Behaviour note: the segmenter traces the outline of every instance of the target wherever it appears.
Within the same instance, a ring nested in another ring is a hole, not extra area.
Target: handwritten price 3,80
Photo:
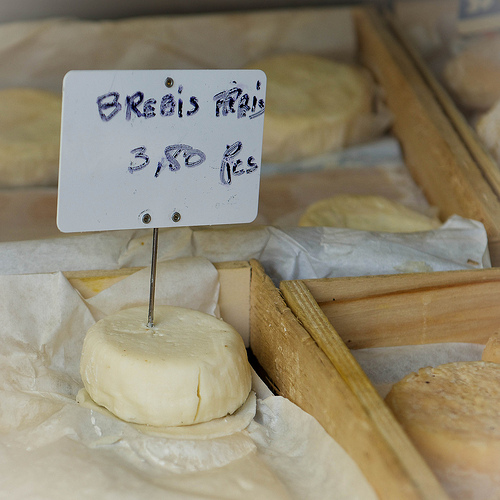
[[[190,168],[198,166],[205,162],[207,156],[200,150],[186,144],[176,144],[167,146],[164,151],[165,157],[158,162],[154,176],[157,178],[164,169],[174,172],[181,168],[181,161],[186,167]],[[230,185],[233,177],[249,174],[258,169],[258,164],[253,156],[249,156],[245,161],[238,157],[243,149],[243,145],[241,141],[236,141],[234,144],[227,145],[221,161],[219,174],[221,183],[225,185]],[[128,170],[132,174],[143,169],[149,165],[150,161],[149,155],[146,155],[146,146],[140,146],[131,150],[130,153],[134,155],[134,159],[130,163]]]

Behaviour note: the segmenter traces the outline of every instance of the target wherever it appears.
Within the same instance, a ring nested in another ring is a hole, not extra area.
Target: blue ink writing
[[[189,97],[189,106],[185,113],[183,107],[184,103],[182,99],[176,99],[173,94],[167,94],[161,97],[159,106],[156,98],[145,98],[143,91],[138,91],[133,94],[125,97],[123,106],[120,100],[120,94],[117,92],[109,92],[98,97],[96,101],[99,115],[102,121],[108,122],[116,116],[125,108],[125,119],[129,121],[134,118],[141,118],[148,119],[157,116],[157,106],[159,109],[159,115],[165,117],[172,116],[177,112],[177,116],[181,118],[185,115],[192,116],[196,114],[200,107],[196,96]]]
[[[120,95],[116,92],[111,92],[100,96],[97,99],[98,112],[102,120],[106,122],[110,120],[120,111],[122,107],[118,100]],[[107,113],[105,111],[111,109],[111,112]]]
[[[247,167],[246,169],[242,166],[244,161],[239,158],[236,158],[242,150],[243,146],[241,141],[237,141],[230,145],[226,145],[226,150],[223,155],[220,170],[220,182],[225,185],[230,185],[232,182],[232,178],[245,174],[248,174],[258,169],[258,165],[253,156],[249,156],[246,163]]]
[[[227,116],[235,113],[238,119],[246,117],[253,119],[263,114],[265,110],[265,100],[256,96],[251,97],[248,93],[244,93],[242,88],[235,86],[218,93],[213,96],[213,100],[215,103],[215,117]],[[257,80],[256,85],[256,91],[261,90],[261,83]]]
[[[141,170],[149,164],[149,157],[145,154],[146,150],[146,146],[140,146],[129,151],[134,155],[135,159],[139,158],[143,162],[139,164],[134,164],[134,162],[130,161],[130,165],[128,168],[129,172],[133,173],[135,171]]]
[[[187,167],[194,167],[203,163],[206,158],[205,154],[200,150],[185,144],[168,145],[164,150],[165,158],[163,158],[158,163],[157,169],[154,175],[158,177],[161,171],[168,165],[169,171],[178,171],[181,167],[180,162],[176,159],[181,152],[184,158],[184,165]]]

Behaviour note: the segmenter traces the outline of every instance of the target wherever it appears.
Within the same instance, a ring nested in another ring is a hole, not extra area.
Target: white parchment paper
[[[376,497],[356,465],[314,419],[283,398],[270,396],[259,384],[253,384],[258,396],[257,416],[247,429],[229,436],[209,440],[170,439],[145,435],[125,422],[78,405],[74,399],[82,385],[79,374],[79,363],[84,334],[98,316],[138,301],[141,293],[141,272],[125,279],[89,301],[91,306],[77,293],[61,273],[50,274],[12,275],[0,276],[0,458],[0,494],[2,498],[33,499],[101,498],[105,499],[172,498],[255,499],[310,498],[371,499]],[[195,305],[206,311],[215,311],[218,292],[217,272],[208,260],[200,257],[159,264],[158,281],[171,284],[158,287],[156,299],[159,303],[166,301],[175,305]],[[184,280],[176,280],[185,267]],[[193,281],[198,289],[197,295],[193,295]]]
[[[439,271],[491,267],[484,226],[478,222],[453,216],[438,230],[415,233],[381,233],[346,229],[297,227],[283,228],[268,226],[232,226],[162,229],[159,233],[158,260],[163,261],[184,257],[200,256],[213,262],[259,259],[269,276],[277,283],[281,280]],[[136,232],[131,231],[90,234],[43,240],[0,243],[0,274],[16,274],[78,270],[109,269],[151,265],[151,231],[141,230]]]

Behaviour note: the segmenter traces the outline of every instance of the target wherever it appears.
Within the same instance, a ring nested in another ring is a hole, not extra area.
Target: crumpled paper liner
[[[453,216],[440,228],[433,231],[403,234],[383,233],[331,228],[289,228],[244,226],[196,228],[172,228],[159,230],[158,259],[162,261],[191,256],[204,256],[212,262],[258,259],[270,277],[277,283],[282,280],[438,271],[491,267],[484,225],[478,222]],[[0,274],[10,274],[119,268],[151,265],[151,232],[142,230],[91,234],[34,241],[0,243]]]
[[[82,385],[79,374],[79,361],[84,335],[95,319],[86,303],[60,272],[52,274],[0,275],[0,315],[2,319],[0,353],[0,491],[9,498],[38,498],[42,499],[93,498],[185,498],[249,499],[260,498],[321,498],[335,494],[335,498],[375,498],[375,494],[354,463],[314,419],[283,398],[264,395],[257,403],[257,416],[247,429],[229,436],[199,441],[170,439],[145,435],[125,422],[78,405],[74,399]],[[186,274],[186,281],[195,281],[209,296],[217,298],[218,283],[213,280],[214,268],[205,258],[184,259],[185,268],[194,268],[196,272]],[[129,279],[137,281],[139,272],[108,289],[103,297],[96,296],[91,309],[99,315],[129,302],[122,294],[128,287],[122,283]],[[177,290],[171,295],[159,286],[158,303],[177,294],[180,300],[185,296],[174,278],[181,270],[178,262],[158,265],[158,280],[168,282]],[[111,297],[111,288],[118,292],[116,298]]]

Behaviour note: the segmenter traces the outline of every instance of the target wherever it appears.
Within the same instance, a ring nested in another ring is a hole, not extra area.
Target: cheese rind
[[[499,422],[500,408],[500,365],[481,361],[448,363],[434,368],[430,367],[420,369],[417,373],[410,374],[394,385],[386,398],[386,402],[417,448],[433,469],[447,490],[458,498],[470,498],[471,484],[476,484],[480,477],[483,484],[489,488],[500,488],[500,426]]]
[[[210,315],[189,309],[169,306],[155,306],[155,325],[151,328],[147,327],[147,307],[139,307],[122,310],[99,321],[87,332],[82,351],[80,371],[85,388],[94,401],[125,421],[155,426],[167,426],[188,425],[207,421],[233,413],[245,402],[251,389],[251,373],[243,340],[236,330],[226,323]]]

